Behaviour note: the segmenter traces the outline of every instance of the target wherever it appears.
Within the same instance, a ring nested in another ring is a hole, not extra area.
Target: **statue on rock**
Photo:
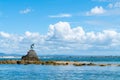
[[[31,44],[30,49],[33,50],[34,44],[35,43]]]
[[[22,60],[31,61],[39,61],[39,59],[35,51],[34,49],[33,51],[34,45],[35,44],[31,44],[30,49],[27,53],[27,55],[23,56],[22,55]]]

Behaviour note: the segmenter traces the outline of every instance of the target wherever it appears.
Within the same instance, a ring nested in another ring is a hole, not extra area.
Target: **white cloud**
[[[69,41],[67,40],[75,40],[73,39],[78,40],[79,40],[84,37],[85,32],[84,31],[82,28],[83,27],[79,27],[71,29],[70,24],[67,22],[59,22],[53,25],[50,25],[48,34],[54,38],[57,39]]]
[[[26,8],[26,9],[20,11],[20,14],[27,14],[31,12],[32,10],[30,8]]]
[[[53,25],[50,25],[49,29],[50,27],[48,34],[49,34],[48,37],[50,36],[52,40],[53,38],[56,39],[62,40],[65,41],[69,41],[67,42],[72,41],[76,42],[79,41],[81,43],[86,43],[86,41],[87,40],[89,40],[89,42],[87,42],[87,43],[92,42],[94,41],[92,40],[99,41],[106,41],[104,40],[111,38],[109,39],[116,38],[118,37],[116,36],[120,37],[119,33],[115,32],[117,31],[111,30],[104,30],[101,32],[95,32],[97,33],[93,32],[85,32],[83,28],[79,26],[80,27],[72,28],[71,28],[70,24],[67,22],[59,22]]]
[[[10,36],[10,34],[4,32],[0,32],[0,36],[7,38],[11,37]]]
[[[68,17],[72,17],[72,15],[70,14],[58,14],[56,15],[51,15],[48,17],[53,18],[63,18]]]
[[[110,8],[120,8],[120,2],[114,2],[116,3],[111,3],[107,6]]]
[[[55,24],[51,24],[49,27],[49,30],[47,34],[46,35],[42,35],[37,32],[31,32],[27,31],[23,34],[22,35],[5,33],[6,32],[0,32],[0,52],[13,53],[26,53],[29,48],[30,44],[35,43],[35,50],[39,53],[43,54],[48,53],[48,54],[53,53],[75,53],[77,51],[88,51],[93,50],[97,51],[97,49],[99,54],[99,50],[110,51],[108,50],[113,50],[115,51],[120,50],[120,32],[118,32],[114,30],[104,30],[100,32],[93,32],[95,31],[86,32],[83,28],[79,26],[74,28],[71,28],[70,24],[67,22],[59,22]]]
[[[30,37],[39,37],[40,35],[40,34],[36,32],[37,33],[32,33],[28,31],[26,31],[25,34],[25,36]]]
[[[105,13],[106,10],[102,8],[104,7],[101,6],[99,7],[97,6],[93,8],[88,12],[86,14],[87,16],[96,15],[102,14]]]

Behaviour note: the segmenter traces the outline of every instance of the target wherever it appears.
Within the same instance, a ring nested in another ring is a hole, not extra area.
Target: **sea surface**
[[[39,65],[31,64],[27,65],[9,64],[0,64],[0,80],[120,80],[120,67],[118,66],[106,66],[102,67],[100,66],[82,66],[64,65],[55,66],[51,65]],[[111,63],[120,64],[120,56],[73,56],[55,55],[51,55],[49,56],[40,56],[40,59],[43,61],[51,60],[62,61],[76,61],[100,63]],[[20,57],[0,57],[0,60],[13,59],[20,59]]]

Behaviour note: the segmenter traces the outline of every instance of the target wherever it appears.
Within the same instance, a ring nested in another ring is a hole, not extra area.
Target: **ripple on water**
[[[13,64],[15,65],[11,64],[13,65],[6,64],[2,64],[4,65],[0,65],[0,79],[3,80],[9,80],[7,79],[12,80],[102,80],[100,79],[105,80],[120,80],[120,67],[112,66],[101,67],[97,66],[75,66],[69,65],[65,66],[59,65],[61,66],[45,65],[21,65]]]

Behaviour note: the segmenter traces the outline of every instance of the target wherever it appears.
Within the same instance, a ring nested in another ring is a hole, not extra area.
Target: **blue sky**
[[[85,55],[119,55],[120,47],[120,16],[120,1],[118,0],[50,0],[19,0],[21,1],[15,0],[0,0],[0,48],[0,52],[9,53],[24,53],[29,49],[29,45],[33,43],[37,44],[35,48],[38,53],[43,54],[56,54]]]

